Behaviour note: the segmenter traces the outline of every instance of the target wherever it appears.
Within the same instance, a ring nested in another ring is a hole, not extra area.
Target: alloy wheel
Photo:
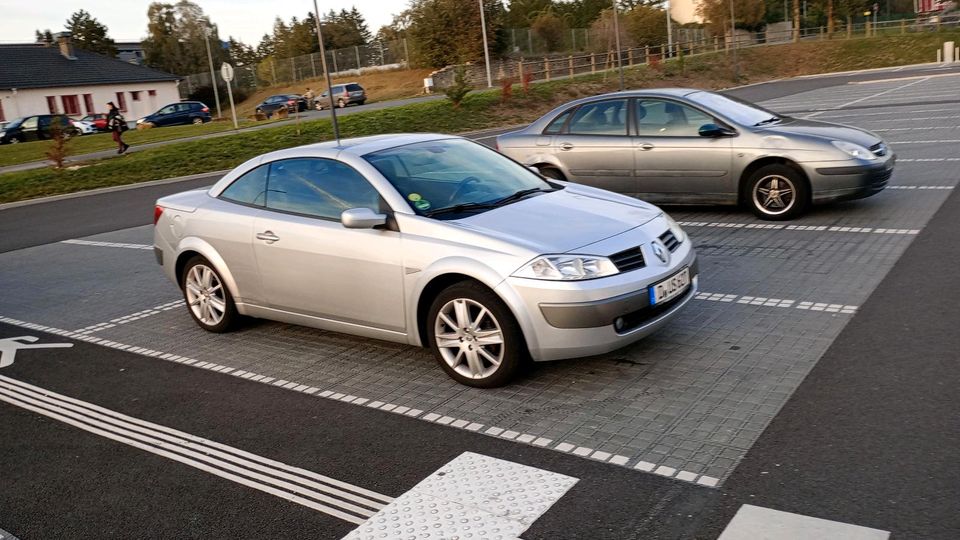
[[[208,326],[215,326],[223,320],[227,307],[225,292],[222,283],[214,270],[203,264],[197,264],[191,268],[187,275],[185,287],[188,306],[199,321]]]
[[[500,325],[493,313],[480,303],[466,298],[458,298],[448,302],[440,309],[435,322],[435,337],[438,348],[443,359],[449,367],[464,377],[474,379],[483,379],[491,376],[499,369],[504,359],[504,336]]]
[[[755,207],[767,215],[779,215],[787,212],[796,204],[797,190],[791,180],[781,175],[769,175],[762,178],[755,185],[752,196]]]

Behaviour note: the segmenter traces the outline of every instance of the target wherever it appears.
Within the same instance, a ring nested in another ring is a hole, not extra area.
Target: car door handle
[[[574,145],[570,143],[566,142],[560,145],[561,149],[565,151],[566,151],[570,150],[574,148]]]
[[[644,151],[652,150],[654,147],[654,145],[650,143],[643,143],[639,145],[639,148]]]
[[[264,241],[269,244],[271,244],[278,241],[280,238],[271,231],[267,231],[256,234],[256,238]]]

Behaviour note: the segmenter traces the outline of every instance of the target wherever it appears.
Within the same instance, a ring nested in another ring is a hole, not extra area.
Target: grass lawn
[[[299,136],[295,125],[279,126],[212,139],[180,142],[148,149],[116,158],[97,161],[63,171],[40,169],[0,175],[0,203],[108,186],[121,185],[230,168],[265,152],[328,140],[333,137],[329,120],[302,122]],[[411,132],[454,133],[528,122],[560,104],[580,97],[612,91],[619,87],[616,73],[602,73],[532,85],[527,96],[515,85],[512,98],[502,102],[499,90],[472,92],[457,110],[446,99],[349,115],[340,118],[342,138],[388,133]],[[821,72],[911,64],[929,61],[929,57],[944,40],[960,40],[960,31],[843,41],[811,41],[794,44],[744,49],[740,54],[740,84]],[[641,66],[626,70],[627,88],[640,88],[676,86],[715,89],[735,85],[731,78],[732,66],[724,52],[665,62],[657,69]],[[206,127],[163,128],[130,135],[147,136],[170,129],[214,129]]]

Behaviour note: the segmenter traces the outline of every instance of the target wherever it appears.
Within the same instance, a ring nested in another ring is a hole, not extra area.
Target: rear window
[[[363,89],[360,85],[356,84],[347,84],[346,87],[347,91],[362,91]]]
[[[546,134],[559,134],[562,130],[567,119],[572,113],[573,109],[572,109],[565,112],[560,115],[549,124],[543,133]]]

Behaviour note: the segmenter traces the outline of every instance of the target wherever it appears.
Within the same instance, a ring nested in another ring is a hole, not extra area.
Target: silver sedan
[[[633,198],[585,186],[547,179],[492,150],[462,138],[439,135],[390,135],[311,145],[267,154],[239,166],[211,188],[160,198],[155,209],[155,254],[167,277],[181,288],[191,316],[200,327],[213,332],[228,331],[241,314],[431,348],[445,372],[463,384],[488,388],[507,383],[526,359],[544,361],[602,353],[628,345],[663,326],[697,293],[698,269],[692,243],[677,224],[656,207]]]
[[[854,127],[787,117],[719,93],[689,89],[663,89],[614,93],[577,100],[557,108],[524,129],[497,137],[498,150],[526,165],[535,166],[547,177],[576,182],[631,195],[656,203],[691,204],[743,204],[764,220],[786,220],[800,215],[811,204],[868,197],[884,189],[893,171],[895,156],[877,135]]]

